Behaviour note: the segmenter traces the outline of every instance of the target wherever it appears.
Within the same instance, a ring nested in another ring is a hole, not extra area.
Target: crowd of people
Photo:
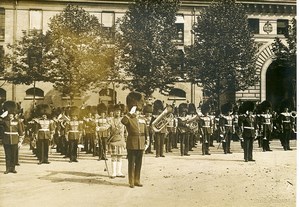
[[[179,148],[180,156],[190,156],[189,152],[200,142],[202,155],[211,155],[210,148],[216,143],[221,146],[224,154],[232,154],[230,145],[232,141],[239,141],[244,151],[244,162],[255,161],[253,155],[253,144],[256,139],[263,152],[271,151],[270,142],[272,138],[279,138],[284,150],[291,150],[289,142],[296,127],[296,114],[291,112],[287,103],[283,103],[280,112],[273,111],[270,102],[264,101],[259,104],[249,101],[244,102],[239,106],[226,103],[221,106],[220,111],[213,111],[210,103],[206,102],[197,108],[193,103],[182,103],[177,106],[175,104],[167,105],[160,100],[156,100],[152,103],[145,103],[143,95],[137,92],[130,92],[126,99],[126,104],[118,104],[110,106],[101,103],[96,106],[87,106],[81,107],[73,106],[62,108],[52,108],[47,104],[41,104],[37,105],[31,119],[27,120],[22,119],[18,104],[13,101],[7,101],[2,104],[0,116],[0,135],[5,152],[6,166],[5,174],[10,173],[17,173],[15,167],[18,163],[18,151],[25,137],[30,139],[30,149],[36,156],[39,164],[49,164],[49,150],[55,150],[71,162],[78,162],[78,152],[84,152],[106,162],[109,154],[111,158],[111,178],[119,177],[124,178],[122,171],[122,160],[125,156],[128,160],[128,174],[129,186],[132,188],[136,186],[141,187],[140,176],[143,154],[152,154],[157,158],[165,157],[165,152],[170,153],[175,149]]]

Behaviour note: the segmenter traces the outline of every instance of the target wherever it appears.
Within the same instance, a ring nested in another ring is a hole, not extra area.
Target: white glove
[[[130,112],[128,113],[133,114],[136,112],[137,106],[133,106],[130,111]]]
[[[18,142],[18,147],[19,149],[22,145],[22,142]]]

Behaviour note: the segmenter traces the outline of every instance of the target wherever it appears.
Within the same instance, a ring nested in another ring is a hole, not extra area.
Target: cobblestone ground
[[[182,207],[205,206],[238,206],[255,206],[296,206],[296,164],[297,151],[296,140],[291,141],[292,151],[284,151],[277,139],[271,142],[272,152],[262,152],[255,141],[254,158],[256,162],[243,163],[243,152],[238,142],[232,142],[232,148],[233,154],[223,154],[217,143],[212,147],[210,156],[202,156],[200,144],[190,152],[191,156],[181,157],[177,148],[171,153],[165,153],[166,158],[157,158],[152,154],[144,155],[141,180],[144,185],[142,188],[136,187],[132,189],[128,187],[127,168],[127,160],[123,158],[123,172],[127,178],[121,178],[109,179],[104,161],[97,161],[97,158],[80,151],[78,163],[70,163],[53,149],[49,159],[50,165],[37,165],[38,161],[31,152],[28,145],[24,145],[20,151],[20,166],[17,166],[17,174],[2,174],[5,170],[4,149],[0,146],[0,206],[34,207],[39,206],[45,207],[52,206],[60,207],[75,206],[128,206],[133,207],[146,206],[178,206]],[[110,158],[107,162],[110,170]]]

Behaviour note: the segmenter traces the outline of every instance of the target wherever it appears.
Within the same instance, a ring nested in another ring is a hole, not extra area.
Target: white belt
[[[48,129],[39,129],[39,131],[51,131]]]
[[[254,129],[254,127],[244,127],[244,129]]]
[[[282,121],[286,123],[290,123],[290,121]]]
[[[68,132],[80,132],[77,130],[71,130]]]
[[[13,135],[18,135],[18,132],[4,132],[4,134]]]
[[[225,126],[230,126],[231,127],[233,125],[229,125],[225,124]]]

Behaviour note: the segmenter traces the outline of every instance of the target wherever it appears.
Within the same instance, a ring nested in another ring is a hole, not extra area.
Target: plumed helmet
[[[189,105],[188,103],[188,114],[195,114],[196,112],[196,108],[194,103],[190,103]]]
[[[143,109],[143,112],[144,114],[149,113],[153,113],[153,106],[150,104],[146,104]]]
[[[71,106],[70,109],[70,116],[79,116],[79,108],[76,106]]]
[[[137,109],[141,111],[143,109],[144,101],[144,95],[142,93],[134,91],[133,91],[129,93],[126,98],[126,104],[129,111],[130,111],[133,106],[137,106]]]
[[[183,114],[181,113],[186,112],[187,114],[188,110],[188,104],[186,103],[181,103],[180,105],[179,103],[178,110],[179,114]]]
[[[233,111],[233,105],[229,102],[227,103],[226,103],[221,106],[221,110],[222,114],[228,114],[228,113]]]
[[[97,110],[98,114],[105,113],[107,113],[107,106],[103,103],[101,103],[97,105]]]
[[[39,116],[45,115],[50,116],[52,113],[52,111],[49,105],[47,104],[40,104],[36,106],[36,115]]]
[[[163,102],[160,100],[155,100],[153,104],[153,113],[154,115],[158,115],[161,113],[158,111],[163,111],[164,107]]]
[[[262,111],[265,112],[268,110],[271,110],[272,106],[270,102],[266,100],[264,101],[260,104],[261,108]]]
[[[201,107],[201,113],[204,114],[209,113],[211,109],[210,104],[208,101],[204,103],[203,103]]]
[[[18,104],[14,101],[5,101],[2,106],[2,110],[3,112],[7,111],[9,115],[10,114],[14,114],[18,113]]]
[[[240,113],[244,114],[248,111],[252,111],[253,112],[255,108],[255,103],[252,101],[246,101],[242,103],[240,107]]]

